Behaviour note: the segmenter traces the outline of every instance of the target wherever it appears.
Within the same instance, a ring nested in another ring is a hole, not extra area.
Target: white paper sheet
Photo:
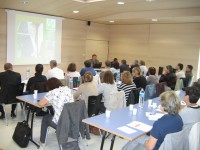
[[[154,120],[155,121],[162,117],[164,114],[160,113],[155,113],[157,114],[151,115],[151,114],[147,116],[149,120]]]
[[[137,131],[130,128],[126,126],[121,126],[123,127],[118,127],[117,129],[122,131],[128,134],[132,134],[136,132],[137,132]]]
[[[152,128],[152,126],[148,125],[138,121],[134,121],[128,124],[127,125],[133,128],[135,128],[142,131],[147,132],[151,130]]]

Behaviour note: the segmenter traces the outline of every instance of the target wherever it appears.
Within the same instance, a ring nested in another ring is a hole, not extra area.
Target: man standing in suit
[[[4,72],[0,73],[0,88],[1,86],[0,93],[0,103],[8,104],[12,103],[16,103],[17,102],[16,98],[16,94],[18,89],[18,86],[21,82],[21,75],[18,73],[13,71],[13,67],[11,63],[8,63],[4,64]],[[16,114],[14,113],[17,105],[16,104],[12,104],[11,115],[11,117],[16,117]],[[0,106],[0,110],[1,114],[0,119],[1,119],[5,118],[5,113],[1,104]]]

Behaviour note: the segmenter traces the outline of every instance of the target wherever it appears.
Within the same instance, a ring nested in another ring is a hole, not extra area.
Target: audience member
[[[92,73],[94,77],[96,74],[95,70],[91,67],[91,61],[87,60],[84,62],[85,67],[81,69],[80,74],[81,76],[85,75],[83,74],[88,71]]]
[[[48,79],[46,86],[47,90],[49,91],[44,98],[40,100],[39,104],[40,106],[44,106],[49,103],[50,104],[53,106],[54,112],[55,110],[54,116],[50,115],[49,114],[44,116],[42,120],[41,127],[40,141],[39,144],[43,144],[45,141],[45,139],[47,131],[48,126],[50,126],[56,129],[57,124],[62,111],[63,107],[65,103],[69,103],[74,102],[73,96],[71,93],[71,91],[67,86],[63,87],[61,82],[56,78],[52,77],[53,78]]]
[[[192,65],[188,65],[186,66],[185,79],[185,85],[188,86],[190,82],[193,82],[191,81],[193,76],[192,69],[193,71],[193,66]]]
[[[142,74],[140,68],[136,67],[135,68],[134,67],[132,71],[133,79],[133,80],[137,88],[143,88],[145,90],[147,84],[147,80],[146,79]]]
[[[186,107],[182,109],[181,109],[180,113],[179,113],[182,118],[184,126],[185,127],[191,127],[194,123],[199,122],[200,122],[200,106],[196,104],[200,97],[200,88],[196,87],[198,86],[193,86],[191,87],[186,87],[185,90],[185,95],[184,99],[186,103],[187,107]]]
[[[92,55],[92,59],[90,59],[91,65],[93,68],[94,64],[98,64],[99,62],[98,58],[97,60],[97,56],[98,55],[94,54]]]
[[[65,74],[66,79],[68,79],[70,77],[80,77],[80,73],[77,71],[76,70],[76,64],[75,63],[71,63],[68,65],[67,72]]]
[[[47,80],[46,76],[42,75],[43,69],[43,65],[42,64],[38,64],[35,66],[35,70],[36,72],[34,77],[29,78],[28,82],[26,86],[26,90],[29,94],[30,93],[31,87],[32,85],[38,82],[46,82]]]
[[[172,91],[168,91],[163,93],[160,95],[160,101],[161,105],[160,107],[161,111],[164,113],[164,116],[154,122],[153,126],[150,132],[150,136],[146,142],[145,140],[144,147],[148,150],[158,150],[164,139],[167,134],[178,132],[182,130],[183,124],[182,120],[178,113],[179,113],[180,107],[180,100],[177,95],[173,92]],[[137,143],[133,141],[128,143],[123,147],[129,147],[125,149],[127,150],[133,150],[137,145]]]
[[[102,102],[104,102],[104,104],[105,108],[109,108],[110,107],[109,104],[110,94],[111,92],[115,92],[119,91],[117,89],[117,87],[114,81],[114,76],[112,72],[110,71],[106,71],[103,75],[103,77],[102,82],[103,82],[99,88],[98,89],[98,94],[103,94]],[[101,109],[105,111],[105,109],[103,108]]]
[[[130,71],[130,69],[128,65],[127,64],[126,60],[123,59],[121,62],[120,71],[121,74],[123,71]]]
[[[111,63],[111,66],[112,68],[114,63],[118,63],[119,64],[117,57],[116,59],[115,57]]]
[[[74,99],[77,99],[84,100],[86,105],[86,109],[88,106],[88,97],[91,96],[97,96],[98,94],[98,90],[96,85],[92,82],[93,80],[93,76],[91,72],[85,72],[85,74],[84,74],[82,79],[83,81],[81,85],[80,85],[78,89],[73,95],[74,95]]]
[[[57,61],[55,60],[51,60],[50,63],[50,68],[52,69],[48,70],[47,75],[46,74],[47,79],[49,79],[53,77],[57,78],[58,79],[64,79],[64,74],[63,70],[59,69],[57,66]]]
[[[118,90],[121,91],[122,89],[125,93],[126,100],[127,100],[132,89],[136,88],[136,86],[134,82],[132,81],[132,77],[130,72],[128,71],[124,71],[121,75],[121,79],[122,83],[118,86]]]
[[[149,67],[148,72],[149,76],[147,76],[147,83],[148,85],[153,84],[157,84],[158,82],[158,78],[156,74],[156,69],[153,67]]]
[[[108,60],[106,60],[105,63],[105,68],[102,68],[101,70],[102,72],[109,71],[110,70],[111,72],[111,62]]]
[[[136,67],[139,67],[139,61],[138,60],[134,60],[134,61],[130,66],[130,71],[132,75],[132,69]]]
[[[173,91],[175,89],[176,81],[177,78],[175,73],[173,73],[173,69],[171,65],[169,65],[165,67],[163,71],[163,73],[160,78],[159,83],[164,82],[166,82],[167,86],[171,88]]]
[[[146,66],[145,65],[145,61],[141,60],[140,61],[140,68],[143,76],[146,77],[148,70]]]
[[[13,71],[13,67],[11,63],[5,63],[4,65],[4,69],[5,71],[0,73],[0,103],[8,104],[15,103],[17,102],[16,97],[16,88],[21,82],[21,75],[18,73]],[[17,104],[12,104],[11,113],[11,117],[16,117],[15,111]],[[5,117],[5,113],[1,104],[0,106],[0,110],[1,114],[0,119],[6,118]],[[8,93],[8,91],[12,91],[14,92],[12,93]],[[11,90],[10,88],[11,88],[13,89]],[[13,86],[11,87],[9,86]]]
[[[185,72],[183,70],[183,64],[179,63],[178,63],[176,67],[176,73],[177,79],[184,78],[185,78]]]

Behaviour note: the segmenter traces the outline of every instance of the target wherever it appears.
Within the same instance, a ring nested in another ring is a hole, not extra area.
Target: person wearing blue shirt
[[[91,67],[91,61],[89,60],[87,60],[84,62],[85,68],[82,68],[80,72],[80,75],[83,76],[85,72],[89,71],[90,72],[93,74],[94,77],[96,74],[95,70]]]

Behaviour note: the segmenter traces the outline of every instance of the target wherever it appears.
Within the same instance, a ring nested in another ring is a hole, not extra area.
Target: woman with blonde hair
[[[134,67],[132,71],[133,79],[133,80],[137,88],[143,88],[145,90],[147,84],[147,80],[146,79],[142,74],[141,69],[137,67],[135,67],[135,69]]]
[[[122,89],[125,93],[126,100],[127,100],[130,93],[132,89],[136,88],[136,86],[134,82],[132,81],[132,77],[130,72],[128,71],[124,71],[121,75],[121,79],[122,83],[118,86],[118,90],[121,91]]]
[[[98,95],[98,91],[97,87],[94,83],[93,81],[92,83],[93,79],[93,74],[91,72],[87,71],[88,72],[85,72],[82,78],[82,83],[79,87],[77,91],[72,95],[74,95],[74,99],[77,99],[84,100],[86,104],[86,109],[88,106],[88,97],[91,96],[96,96]]]

